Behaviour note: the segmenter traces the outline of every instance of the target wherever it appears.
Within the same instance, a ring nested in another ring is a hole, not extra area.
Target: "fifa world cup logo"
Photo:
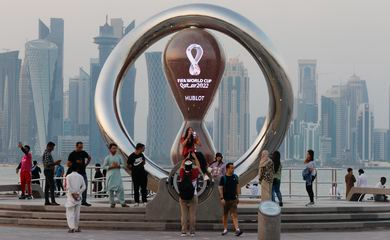
[[[189,69],[189,73],[193,76],[197,76],[199,75],[201,71],[199,66],[198,64],[201,59],[203,55],[203,49],[200,45],[196,44],[191,44],[191,45],[187,47],[186,52],[187,57],[189,60],[191,64]],[[195,57],[193,56],[192,51],[194,49],[196,50],[196,54]]]
[[[212,161],[215,150],[210,136],[204,124],[203,120],[216,93],[224,71],[225,65],[225,60],[223,52],[219,44],[212,34],[207,31],[199,28],[190,28],[181,31],[174,35],[167,45],[164,54],[164,62],[166,75],[174,96],[184,118],[184,122],[180,130],[172,147],[171,153],[172,163],[175,164],[185,158],[189,151],[197,151],[202,152],[205,156],[207,161]],[[194,141],[198,142],[196,147],[186,152],[183,142],[188,142],[183,138],[190,127],[193,131]]]

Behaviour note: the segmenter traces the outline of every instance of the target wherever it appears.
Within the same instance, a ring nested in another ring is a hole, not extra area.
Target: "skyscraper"
[[[348,125],[347,116],[347,103],[345,91],[345,86],[341,86],[337,85],[328,90],[321,98],[321,132],[322,138],[327,144],[331,138],[331,154],[327,154],[332,158],[330,159],[323,159],[324,161],[329,162],[335,162],[340,163],[340,161],[350,161],[350,157],[347,150],[347,129]]]
[[[360,105],[358,110],[357,127],[357,144],[358,154],[359,160],[372,160],[372,134],[374,127],[374,117],[369,104],[365,103]]]
[[[358,153],[359,149],[357,149],[357,128],[358,112],[360,104],[368,104],[369,102],[367,86],[365,80],[359,79],[361,78],[354,73],[349,79],[346,85],[346,93],[348,112],[348,117],[347,140],[347,149],[350,149],[352,159],[358,159]]]
[[[81,67],[78,76],[69,79],[69,101],[68,108],[69,116],[68,118],[71,130],[72,135],[85,136],[89,136],[89,132],[90,102],[90,94],[91,96],[90,87],[90,79],[88,74]]]
[[[20,115],[19,108],[19,81],[20,77],[21,61],[18,56],[20,52],[16,51],[12,51],[10,52],[0,53],[0,152],[7,153],[11,150],[15,149],[15,145],[19,139],[19,119]]]
[[[58,55],[58,49],[55,44],[46,40],[34,40],[26,43],[25,48],[25,56],[23,68],[23,77],[27,78],[22,82],[31,85],[31,92],[33,101],[34,117],[28,120],[27,116],[23,115],[24,121],[23,125],[28,126],[35,125],[36,127],[35,142],[35,150],[42,153],[46,147],[46,144],[49,139],[50,120],[50,109],[52,108],[55,83],[56,64]],[[28,101],[29,102],[21,102],[21,105],[32,103]],[[31,140],[30,136],[28,140]]]
[[[63,70],[64,48],[64,20],[59,18],[50,18],[50,28],[46,25],[39,19],[39,39],[48,41],[55,44],[57,48],[57,58],[55,64],[53,82],[52,80],[50,94],[49,119],[48,126],[48,140],[56,141],[58,137],[63,134]]]
[[[373,132],[372,137],[373,141],[372,148],[372,159],[375,160],[379,160],[381,161],[386,160],[390,160],[388,157],[389,157],[387,153],[387,149],[390,143],[388,137],[388,129],[374,129]]]
[[[182,117],[172,94],[164,73],[162,63],[162,52],[145,52],[148,77],[149,101],[149,107],[147,121],[147,146],[146,154],[155,162],[163,166],[170,166],[171,164],[170,150],[182,123]]]
[[[214,142],[216,149],[224,154],[227,160],[237,160],[249,147],[250,136],[249,129],[249,79],[247,71],[242,62],[236,58],[232,58],[227,62],[221,84],[218,90],[218,107],[215,111],[214,122],[216,126],[214,128]]]
[[[302,113],[303,115],[298,114],[299,121],[310,122],[318,122],[318,111],[317,88],[317,70],[316,72],[317,64],[317,60],[298,60],[299,70],[299,85],[298,98],[303,103],[297,107],[300,108],[304,107],[304,110],[298,109],[298,113]]]
[[[135,25],[134,21],[129,24],[125,29],[123,26],[123,20],[118,18],[111,19],[111,25],[109,25],[107,17],[105,25],[99,27],[99,36],[94,38],[94,43],[98,44],[99,54],[99,58],[95,59],[91,59],[90,70],[90,111],[89,118],[90,124],[89,129],[91,152],[92,156],[98,161],[102,161],[106,153],[106,145],[100,132],[96,119],[94,103],[94,97],[97,81],[101,70],[110,53],[122,37],[133,29]],[[123,121],[128,132],[132,138],[134,135],[134,116],[135,110],[134,93],[136,70],[133,66],[127,73],[122,82],[120,93],[120,107]]]

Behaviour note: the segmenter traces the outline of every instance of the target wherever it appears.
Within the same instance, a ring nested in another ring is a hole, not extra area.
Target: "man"
[[[101,171],[101,165],[100,163],[96,163],[95,166],[95,172],[93,184],[93,193],[94,191],[97,195],[94,196],[99,198],[103,196],[99,194],[102,194],[103,186],[103,181],[104,176],[102,172]]]
[[[32,155],[30,151],[30,147],[27,145],[23,146],[21,142],[19,142],[18,146],[24,154],[16,171],[17,175],[18,174],[20,169],[20,172],[21,191],[22,193],[19,199],[32,199],[31,177],[32,159]],[[26,192],[26,184],[27,186],[27,193],[28,191],[27,198],[25,194]]]
[[[124,168],[124,163],[122,159],[117,152],[117,146],[114,142],[109,145],[109,150],[110,154],[105,158],[104,162],[103,169],[107,170],[106,178],[107,182],[106,190],[108,191],[110,200],[111,208],[115,208],[115,195],[116,195],[122,207],[129,207],[125,202],[123,185],[121,173],[121,168]]]
[[[353,174],[353,170],[352,168],[348,168],[347,170],[347,174],[345,175],[346,191],[346,196],[347,198],[350,191],[352,188],[353,186],[354,188],[354,184],[356,181],[356,179],[354,175]]]
[[[140,143],[139,142],[136,146],[135,151],[128,157],[127,164],[129,170],[131,170],[132,181],[133,183],[134,193],[135,207],[139,206],[140,201],[139,196],[139,192],[141,188],[141,191],[143,206],[146,206],[147,200],[147,172],[146,172],[144,167],[145,163],[145,158],[143,154],[145,150],[145,145]]]
[[[72,165],[70,168],[72,169],[71,173],[66,176],[66,180],[67,198],[65,204],[67,221],[69,228],[69,233],[81,232],[79,227],[80,211],[82,194],[86,189],[86,185],[83,176],[78,173],[78,165]]]
[[[368,187],[368,182],[367,178],[363,169],[359,169],[358,171],[359,175],[357,181],[357,187]]]
[[[196,211],[198,202],[197,191],[197,183],[200,172],[200,164],[195,154],[191,153],[192,158],[188,158],[183,161],[180,170],[179,177],[179,190],[180,198],[179,198],[181,217],[181,236],[183,237],[187,236],[188,229],[190,232],[191,238],[195,236]],[[193,159],[195,163],[195,167],[193,167]],[[188,226],[188,221],[189,223],[189,229]]]
[[[91,159],[90,155],[86,152],[83,149],[83,143],[81,142],[77,142],[76,145],[75,150],[69,155],[67,165],[69,168],[67,174],[70,174],[71,170],[70,166],[75,165],[74,169],[75,168],[79,168],[79,174],[84,177],[85,184],[87,188],[83,193],[82,200],[82,205],[88,207],[92,205],[88,203],[87,202],[88,180],[86,172],[86,166],[90,163]]]
[[[224,177],[226,168],[225,164],[223,161],[223,156],[220,152],[216,153],[215,160],[210,164],[211,174],[214,179],[219,180],[223,175]]]
[[[233,163],[228,163],[226,166],[226,174],[220,179],[219,188],[219,192],[222,208],[223,206],[223,220],[222,218],[223,224],[224,229],[221,235],[225,235],[228,233],[227,226],[228,215],[230,212],[233,223],[235,230],[235,235],[238,236],[242,235],[243,231],[239,229],[238,223],[237,206],[239,202],[239,198],[238,197],[240,193],[239,181],[238,176],[234,174],[234,167]]]
[[[377,202],[386,202],[388,201],[388,197],[385,195],[374,195],[374,200]],[[380,181],[377,183],[376,188],[381,188],[381,189],[385,188],[385,184],[387,180],[385,177],[381,177]]]
[[[55,195],[60,196],[61,190],[64,191],[63,183],[64,171],[64,167],[60,164],[58,164],[55,168],[55,175],[56,179],[55,180],[58,193]],[[64,197],[65,193],[65,191],[63,194]]]
[[[43,167],[44,165],[45,185],[45,205],[52,205],[56,206],[59,205],[55,200],[55,191],[54,174],[54,170],[55,166],[59,164],[61,160],[54,161],[51,153],[54,149],[55,145],[53,142],[49,142],[45,151],[42,157]],[[51,202],[50,204],[49,197],[49,191],[50,193]]]
[[[42,173],[40,166],[39,168],[38,163],[37,161],[33,161],[33,166],[31,170],[32,176],[32,180],[33,178],[32,184],[38,184],[39,186],[40,182],[40,177],[41,171]]]

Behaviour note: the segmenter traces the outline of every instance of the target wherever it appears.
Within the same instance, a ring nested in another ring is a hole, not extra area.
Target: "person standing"
[[[357,181],[357,187],[368,187],[368,182],[367,178],[363,169],[359,169],[358,171],[359,175]]]
[[[220,178],[219,187],[219,192],[222,208],[223,206],[223,218],[222,220],[224,229],[221,235],[226,235],[228,232],[227,228],[228,226],[227,222],[229,213],[230,213],[233,223],[235,230],[235,235],[238,236],[242,235],[243,231],[239,229],[238,221],[237,206],[239,202],[240,187],[239,186],[239,180],[238,176],[234,174],[234,167],[233,163],[227,163],[226,166],[226,171],[225,175]]]
[[[38,184],[39,186],[40,182],[40,177],[41,171],[42,173],[40,166],[39,168],[38,163],[37,161],[33,161],[33,165],[31,170],[32,176],[32,184]]]
[[[271,196],[272,192],[272,187],[274,175],[274,166],[273,162],[269,157],[269,153],[267,150],[263,150],[261,154],[260,164],[259,169],[259,182],[261,186],[261,201],[263,201],[272,200]]]
[[[316,171],[316,167],[314,161],[314,151],[312,150],[308,150],[307,152],[307,156],[304,162],[305,166],[304,171],[303,169],[302,175],[306,183],[306,190],[309,196],[310,202],[305,205],[308,206],[314,205],[314,200],[313,183],[315,179],[317,174]]]
[[[32,199],[31,177],[32,159],[32,155],[30,151],[30,147],[27,145],[23,146],[22,143],[19,143],[18,146],[24,154],[16,171],[17,175],[18,174],[20,169],[20,172],[21,191],[22,193],[19,199]],[[26,194],[26,184],[27,186],[27,197]]]
[[[82,194],[86,189],[86,185],[83,176],[78,173],[78,165],[71,165],[72,170],[71,173],[67,175],[65,179],[66,183],[67,197],[65,204],[67,221],[69,229],[68,233],[81,232],[80,227],[79,229],[80,210],[82,199]]]
[[[61,191],[66,191],[64,190],[63,181],[62,177],[63,178],[65,173],[64,172],[64,167],[60,164],[58,164],[55,168],[55,179],[57,190],[57,196],[60,196]],[[65,192],[62,194],[65,195]]]
[[[223,156],[220,152],[216,153],[215,160],[210,164],[211,174],[214,179],[218,181],[221,177],[225,176],[226,170],[226,166],[224,162],[223,161]]]
[[[283,205],[282,195],[280,189],[281,183],[281,179],[282,165],[280,160],[281,156],[280,152],[279,151],[275,151],[272,155],[272,160],[274,164],[274,172],[272,190],[272,201],[276,202],[275,201],[275,194],[278,198],[279,202],[279,206],[282,207]]]
[[[200,164],[195,154],[196,153],[192,153],[192,157],[195,163],[195,167],[193,167],[193,163],[191,158],[186,158],[182,163],[180,168],[179,177],[179,192],[180,198],[179,198],[181,218],[181,236],[183,237],[187,236],[188,229],[190,233],[190,236],[194,237],[195,235],[196,213],[198,201],[197,192],[197,182],[199,177],[200,171]],[[189,227],[187,226],[189,221]]]
[[[184,135],[181,139],[182,155],[183,158],[187,158],[189,155],[190,154],[196,151],[196,147],[197,145],[201,146],[201,143],[199,137],[193,129],[194,128],[191,127],[187,128],[185,133]]]
[[[103,168],[107,170],[106,178],[107,184],[106,190],[108,191],[110,200],[111,208],[115,208],[115,195],[116,195],[122,207],[129,207],[125,202],[123,185],[121,173],[121,168],[124,168],[124,163],[122,159],[117,152],[117,146],[114,142],[109,145],[109,154],[104,161]]]
[[[96,193],[98,198],[102,197],[102,195],[100,195],[103,189],[104,176],[102,172],[101,171],[101,165],[100,163],[96,163],[95,166],[95,172],[93,184],[93,192],[95,192]]]
[[[147,202],[147,173],[144,167],[146,159],[143,153],[145,150],[145,145],[139,142],[136,146],[135,151],[128,157],[127,164],[129,170],[131,170],[132,181],[133,183],[134,193],[135,207],[139,206],[140,201],[139,197],[139,193],[140,189],[141,191],[143,206],[145,206]]]
[[[55,191],[54,174],[54,170],[55,166],[59,164],[61,160],[54,161],[51,153],[54,149],[56,145],[52,142],[48,142],[46,149],[43,154],[42,159],[43,164],[44,168],[45,182],[45,205],[52,205],[56,206],[59,205],[55,200]],[[50,193],[51,203],[49,200],[49,191]]]
[[[345,175],[346,191],[346,198],[347,198],[349,193],[352,188],[353,186],[354,188],[354,184],[356,181],[356,179],[354,175],[353,174],[353,170],[352,168],[348,168],[347,170],[347,174]]]
[[[87,202],[88,181],[88,180],[86,172],[86,168],[89,163],[90,163],[91,159],[90,155],[85,151],[83,149],[83,143],[81,142],[77,142],[75,148],[75,150],[69,155],[68,160],[67,166],[69,167],[67,174],[70,174],[71,170],[70,166],[75,165],[75,168],[79,168],[79,174],[83,176],[87,189],[83,192],[82,201],[82,205],[88,207],[92,205],[88,203]]]

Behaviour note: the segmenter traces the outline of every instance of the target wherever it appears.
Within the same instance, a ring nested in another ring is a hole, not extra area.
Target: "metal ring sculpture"
[[[165,36],[186,28],[195,27],[211,29],[226,34],[241,44],[253,57],[265,76],[269,93],[269,110],[267,118],[260,134],[246,153],[235,162],[236,173],[240,178],[240,185],[244,185],[256,176],[258,169],[259,155],[262,149],[266,149],[271,152],[277,149],[282,142],[289,125],[293,110],[293,95],[291,86],[287,75],[283,68],[280,60],[268,37],[252,22],[235,12],[218,6],[206,4],[191,4],[173,8],[159,13],[137,27],[122,39],[113,50],[102,69],[96,88],[95,99],[95,109],[98,124],[107,142],[115,142],[124,155],[128,156],[134,149],[134,142],[129,135],[123,123],[119,108],[118,91],[124,76],[140,55],[153,44]],[[150,176],[149,186],[151,190],[157,191],[159,180],[168,178],[169,172],[163,169],[151,160],[147,159],[146,169]]]

